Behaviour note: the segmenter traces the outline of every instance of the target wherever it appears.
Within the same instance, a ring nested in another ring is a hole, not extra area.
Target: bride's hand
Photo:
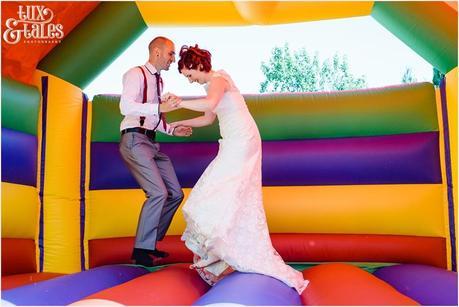
[[[172,94],[169,98],[169,99],[173,105],[177,108],[181,108],[181,104],[182,100],[181,98]]]
[[[182,99],[174,94],[169,92],[161,96],[161,101],[164,103],[168,104],[175,110],[181,108],[180,102],[181,104],[182,100]]]
[[[169,92],[166,93],[161,96],[161,99],[163,102],[167,102],[171,97],[175,96],[175,95]]]

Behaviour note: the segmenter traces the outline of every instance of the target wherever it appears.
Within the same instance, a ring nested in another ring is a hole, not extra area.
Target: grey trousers
[[[141,210],[136,233],[135,248],[139,248],[151,250],[156,249],[156,242],[163,239],[169,227],[173,217],[184,197],[173,166],[168,156],[160,152],[160,148],[159,144],[154,142],[145,135],[135,132],[130,132],[121,136],[121,141],[119,147],[121,155],[127,166],[145,193],[146,199]]]

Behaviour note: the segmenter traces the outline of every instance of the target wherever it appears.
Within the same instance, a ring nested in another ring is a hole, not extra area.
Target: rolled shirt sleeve
[[[139,93],[143,93],[142,82],[143,84],[143,76],[138,68],[131,69],[123,75],[123,89],[122,94],[120,100],[120,111],[122,115],[127,116],[153,116],[151,115],[159,116],[159,105],[157,102],[147,103],[142,103],[140,98],[140,102],[138,97]]]
[[[161,119],[158,125],[157,130],[165,134],[173,136],[173,131],[174,133],[175,128],[171,127],[166,121],[166,128],[164,128],[163,119]]]

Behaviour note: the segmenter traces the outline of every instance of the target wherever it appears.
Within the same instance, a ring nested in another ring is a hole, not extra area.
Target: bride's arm
[[[214,77],[210,83],[207,96],[204,98],[200,99],[186,100],[182,100],[179,105],[180,107],[196,111],[206,112],[207,111],[212,111],[217,106],[221,99],[224,93],[227,89],[228,85],[227,81],[221,77]]]
[[[173,127],[181,126],[198,127],[202,127],[210,125],[214,122],[216,116],[215,113],[211,112],[212,111],[208,111],[202,116],[186,120],[179,121],[169,124]]]

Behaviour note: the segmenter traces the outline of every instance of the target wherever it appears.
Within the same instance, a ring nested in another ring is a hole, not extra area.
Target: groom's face
[[[175,62],[175,45],[170,41],[166,41],[160,50],[159,54],[158,65],[161,70],[169,70],[171,64]]]

